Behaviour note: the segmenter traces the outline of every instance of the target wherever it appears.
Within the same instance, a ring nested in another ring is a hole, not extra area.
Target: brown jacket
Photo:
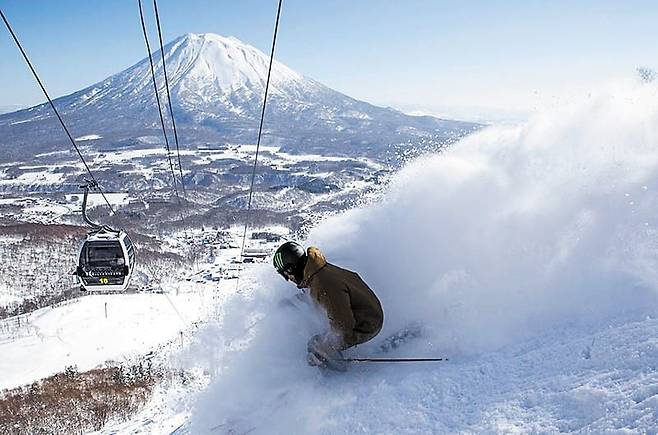
[[[307,252],[308,259],[304,271],[303,281],[297,287],[302,288],[310,288],[310,294],[314,301],[326,310],[331,326],[342,341],[339,345],[342,350],[370,340],[381,330],[383,322],[383,312],[380,302],[374,293],[362,279],[355,273],[328,263],[319,249],[314,247],[308,247]]]

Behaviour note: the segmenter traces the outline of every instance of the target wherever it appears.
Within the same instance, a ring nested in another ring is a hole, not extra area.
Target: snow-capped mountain
[[[164,50],[174,109],[182,143],[189,145],[228,141],[255,142],[267,74],[269,57],[255,48],[232,37],[224,37],[214,34],[187,34],[167,44]],[[378,107],[348,97],[296,72],[275,60],[273,67],[265,126],[266,132],[265,142],[289,149],[299,148],[347,153],[367,154],[369,148],[380,150],[382,146],[423,138],[439,141],[460,136],[473,130],[478,125],[426,117],[413,117],[391,109]],[[81,91],[59,98],[55,102],[76,137],[103,136],[99,143],[105,147],[130,144],[136,138],[146,136],[161,137],[149,62],[146,57],[133,66]],[[20,148],[21,152],[43,151],[45,147],[61,147],[65,139],[48,105],[44,104],[0,117],[0,147]],[[166,102],[162,59],[158,50],[154,55],[156,75],[162,101]]]

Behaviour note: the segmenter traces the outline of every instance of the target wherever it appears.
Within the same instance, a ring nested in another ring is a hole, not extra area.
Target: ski
[[[433,362],[448,361],[448,358],[344,358],[343,361],[348,362],[362,363],[363,362],[380,362],[384,363],[407,362]]]

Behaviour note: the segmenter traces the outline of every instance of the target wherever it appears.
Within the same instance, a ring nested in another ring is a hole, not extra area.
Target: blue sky
[[[454,114],[463,117],[495,116],[509,112],[526,112],[547,101],[570,97],[597,82],[631,74],[637,65],[658,66],[658,1],[546,1],[334,0],[330,1],[284,0],[276,58],[294,69],[344,93],[376,104]],[[43,1],[0,0],[0,6],[9,18],[52,95],[62,96],[98,81],[137,62],[146,55],[139,20],[136,0],[75,0]],[[277,0],[158,0],[165,41],[188,32],[210,32],[234,36],[267,52],[270,44]],[[31,105],[44,100],[5,28],[0,29],[0,105]],[[148,15],[152,19],[152,2],[144,0]]]

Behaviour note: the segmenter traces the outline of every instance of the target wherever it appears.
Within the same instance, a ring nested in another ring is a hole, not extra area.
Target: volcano
[[[275,61],[273,65],[265,122],[264,143],[279,146],[292,152],[317,152],[334,154],[373,155],[388,146],[422,140],[443,141],[462,136],[479,126],[471,123],[444,120],[426,116],[409,116],[393,109],[378,107],[342,94]],[[169,79],[173,109],[182,146],[187,147],[228,142],[255,143],[270,57],[235,38],[207,34],[185,34],[164,46],[165,62]],[[129,146],[140,138],[151,138],[150,142],[163,142],[148,59],[147,57],[131,67],[100,82],[72,94],[56,99],[55,104],[75,137],[95,138],[94,145],[106,149]],[[7,150],[4,158],[25,157],[31,153],[51,151],[69,146],[48,104],[42,104],[31,108],[0,116],[0,148]],[[166,102],[162,56],[159,50],[153,54],[161,101]]]

